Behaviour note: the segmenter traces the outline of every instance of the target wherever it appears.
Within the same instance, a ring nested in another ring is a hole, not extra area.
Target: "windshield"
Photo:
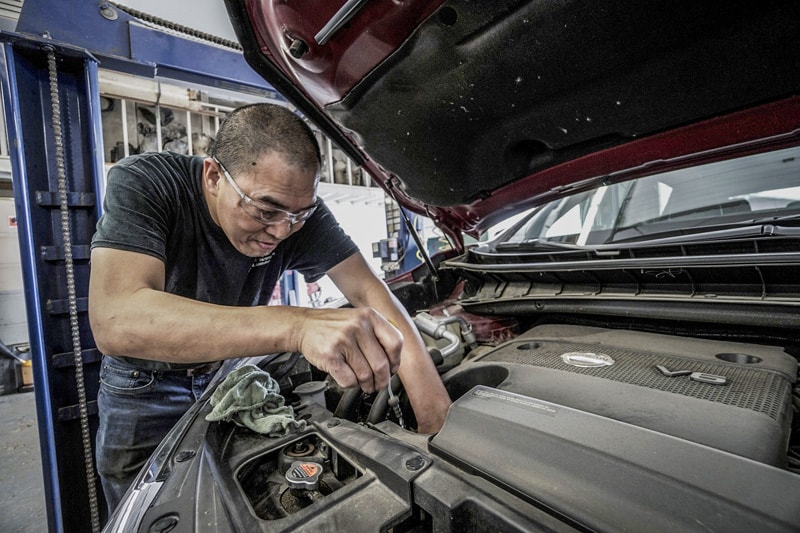
[[[688,228],[698,229],[723,224],[750,223],[754,220],[800,213],[800,147],[734,159],[655,175],[602,187],[559,199],[534,210],[525,223],[501,240],[505,244],[545,243],[587,246],[652,238],[656,235],[685,233]]]

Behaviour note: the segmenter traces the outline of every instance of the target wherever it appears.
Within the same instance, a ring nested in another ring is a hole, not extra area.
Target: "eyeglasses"
[[[315,211],[319,204],[317,200],[313,206],[295,213],[270,206],[263,202],[254,199],[245,194],[238,186],[233,178],[222,163],[215,156],[213,159],[221,169],[227,180],[242,200],[241,204],[242,208],[246,213],[259,222],[264,225],[273,225],[288,222],[290,226],[304,222],[310,218]]]

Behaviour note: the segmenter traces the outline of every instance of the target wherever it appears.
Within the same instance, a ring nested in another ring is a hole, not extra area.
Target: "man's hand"
[[[435,433],[441,428],[451,403],[449,396],[420,335],[407,312],[399,301],[390,291],[385,283],[377,277],[361,254],[354,254],[328,271],[328,275],[352,305],[359,309],[372,309],[398,326],[402,341],[402,363],[397,370],[415,414],[419,433]],[[386,385],[384,381],[374,383],[378,390]]]
[[[371,308],[309,310],[298,334],[297,344],[305,358],[317,368],[331,375],[340,386],[347,388],[358,385],[364,392],[371,393],[387,387],[392,374],[396,373],[400,364],[400,356],[403,346],[403,338],[399,330],[378,312]]]

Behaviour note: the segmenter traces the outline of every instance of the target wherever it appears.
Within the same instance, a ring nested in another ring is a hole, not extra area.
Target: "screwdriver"
[[[399,398],[394,393],[392,389],[392,381],[396,379],[396,375],[394,374],[390,376],[389,384],[387,386],[387,390],[389,397],[388,404],[392,409],[396,417],[401,428],[405,429],[405,425],[401,409],[399,405]],[[395,328],[399,329],[396,323],[392,319],[387,319]]]

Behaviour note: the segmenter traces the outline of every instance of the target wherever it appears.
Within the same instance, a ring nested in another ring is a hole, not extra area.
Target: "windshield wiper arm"
[[[499,250],[508,249],[516,250],[522,248],[531,248],[539,250],[551,250],[555,249],[560,250],[590,250],[594,247],[589,246],[558,242],[554,241],[544,240],[537,238],[533,238],[524,241],[512,243],[506,242],[498,243],[495,248]]]

